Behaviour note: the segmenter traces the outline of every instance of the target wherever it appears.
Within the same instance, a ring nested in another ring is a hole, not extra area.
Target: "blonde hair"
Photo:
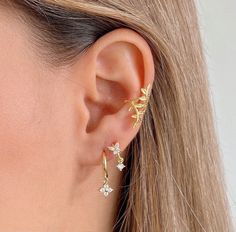
[[[44,23],[38,21],[37,28],[47,27],[48,45],[53,39],[53,51],[64,55],[59,61],[68,61],[86,49],[102,35],[119,27],[126,27],[136,31],[145,38],[151,48],[155,64],[155,79],[149,107],[139,133],[134,139],[127,150],[129,154],[127,160],[129,172],[125,176],[121,191],[120,204],[118,208],[116,224],[113,231],[126,232],[172,232],[197,231],[212,232],[233,231],[225,189],[223,171],[213,122],[211,105],[209,100],[208,83],[197,18],[195,5],[193,0],[51,0],[44,1],[32,0],[14,1],[31,16],[32,20],[41,17],[47,18]],[[62,35],[63,28],[68,33],[67,25],[73,25],[70,36]],[[63,17],[64,26],[54,22]],[[74,44],[73,35],[80,44]],[[37,38],[43,39],[38,34]]]

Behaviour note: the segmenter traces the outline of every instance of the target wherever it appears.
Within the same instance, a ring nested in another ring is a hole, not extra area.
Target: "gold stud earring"
[[[124,162],[124,158],[122,158],[120,152],[121,154],[121,150],[120,145],[117,141],[114,145],[113,143],[111,147],[110,145],[108,148],[108,150],[112,152],[114,156],[116,156],[118,163],[117,167],[121,172],[126,166],[122,163]]]
[[[109,178],[108,173],[107,160],[105,152],[103,150],[103,164],[104,174],[104,178],[103,187],[101,187],[99,191],[104,194],[105,198],[106,197],[114,190],[109,186]]]
[[[130,105],[129,111],[133,110],[135,112],[131,117],[136,120],[135,121],[133,125],[133,128],[137,127],[142,121],[148,105],[149,100],[151,93],[151,86],[150,83],[147,87],[143,88],[141,88],[141,96],[135,99],[129,100],[125,100],[125,103],[129,102],[131,106]]]

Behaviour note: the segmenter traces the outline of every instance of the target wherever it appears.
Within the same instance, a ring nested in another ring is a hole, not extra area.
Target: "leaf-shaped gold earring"
[[[130,100],[126,100],[125,102],[129,102],[131,106],[130,105],[129,111],[133,110],[136,113],[131,116],[135,121],[133,125],[134,128],[138,126],[142,121],[147,108],[151,92],[151,86],[150,84],[145,88],[141,88],[141,96],[138,98]]]

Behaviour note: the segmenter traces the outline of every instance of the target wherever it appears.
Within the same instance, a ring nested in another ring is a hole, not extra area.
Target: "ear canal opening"
[[[95,130],[99,125],[102,118],[108,115],[116,114],[123,106],[126,98],[126,92],[122,86],[117,82],[103,79],[104,78],[97,77],[96,83],[97,87],[97,90],[99,94],[99,100],[95,101],[89,98],[85,98],[85,103],[89,111],[90,117],[86,128],[86,132],[89,133]]]
[[[86,105],[88,108],[90,112],[90,117],[86,128],[86,132],[89,133],[95,130],[99,125],[99,123],[105,115],[111,115],[116,113],[117,111],[115,108],[111,107],[108,105],[97,102],[95,102],[89,99],[86,99],[85,101]]]

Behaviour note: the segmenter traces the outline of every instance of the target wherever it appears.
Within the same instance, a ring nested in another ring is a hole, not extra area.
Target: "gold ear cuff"
[[[139,125],[140,125],[142,121],[146,111],[151,93],[151,87],[150,83],[147,87],[143,88],[141,88],[141,96],[135,99],[130,100],[126,100],[125,103],[130,103],[130,106],[129,111],[133,110],[134,112],[135,113],[131,116],[135,121],[133,125],[133,128],[135,128]]]

